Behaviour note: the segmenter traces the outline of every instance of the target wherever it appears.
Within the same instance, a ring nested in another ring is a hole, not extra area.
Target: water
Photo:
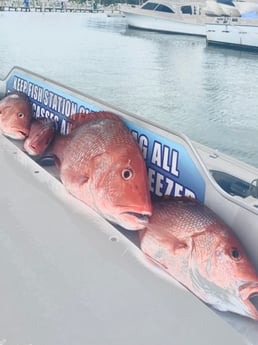
[[[104,14],[46,13],[31,13],[1,12],[0,17],[0,78],[4,77],[14,65],[18,65],[104,100],[111,104],[135,113],[168,128],[183,132],[194,140],[219,150],[258,167],[258,126],[257,122],[258,102],[258,54],[207,46],[204,38],[162,34],[128,29],[125,18],[119,17],[109,18]]]

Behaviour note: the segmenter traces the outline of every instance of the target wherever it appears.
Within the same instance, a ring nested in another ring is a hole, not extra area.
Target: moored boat
[[[210,16],[217,16],[215,17],[223,16],[236,17],[240,16],[240,12],[234,1],[228,0],[207,0],[206,3],[206,14]]]
[[[12,140],[0,135],[1,182],[1,206],[2,210],[0,234],[2,278],[1,290],[4,308],[0,314],[0,322],[5,333],[1,334],[3,343],[68,344],[76,340],[78,344],[94,343],[127,344],[155,344],[172,340],[178,344],[204,344],[232,343],[236,345],[255,344],[258,336],[257,321],[228,313],[216,312],[202,303],[188,291],[171,282],[160,270],[149,263],[139,250],[133,233],[112,225],[67,193],[60,182],[58,171],[52,166],[42,166],[22,151],[20,142]],[[258,169],[243,163],[190,140],[183,134],[165,129],[143,120],[138,116],[116,108],[106,103],[29,71],[15,67],[0,83],[0,98],[10,91],[23,92],[28,96],[33,106],[35,118],[45,117],[53,119],[62,135],[67,133],[69,116],[74,112],[111,111],[117,113],[131,131],[141,147],[148,171],[150,192],[155,195],[191,196],[210,207],[234,230],[246,249],[254,265],[258,269],[257,241],[258,237]],[[135,336],[135,330],[140,330],[139,334]]]
[[[205,27],[206,17],[204,9],[205,7],[205,1],[200,1],[196,2],[190,1],[173,2],[168,0],[156,1],[148,0],[141,6],[131,6],[125,5],[121,6],[121,10],[125,15],[129,27],[148,30],[191,35],[205,36]]]
[[[239,18],[217,18],[216,23],[207,23],[206,28],[206,32],[207,34],[206,39],[208,44],[210,44],[249,50],[258,50],[258,18],[246,18],[243,17]]]
[[[140,6],[134,5],[121,5],[120,9],[125,15],[128,26],[132,28],[170,33],[185,34],[189,35],[204,36],[207,34],[205,24],[210,23],[216,25],[217,21],[216,17],[228,18],[237,18],[242,16],[246,16],[249,12],[255,12],[258,8],[257,2],[247,1],[215,0],[199,1],[188,1],[184,0],[180,1],[163,0],[159,1],[148,0]]]
[[[241,16],[245,16],[251,13],[258,13],[258,4],[257,0],[244,1],[238,0],[237,1],[233,1],[233,2],[235,6],[238,10]]]

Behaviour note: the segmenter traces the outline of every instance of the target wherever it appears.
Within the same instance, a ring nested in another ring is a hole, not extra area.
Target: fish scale
[[[186,233],[192,233],[201,232],[207,228],[208,226],[213,224],[216,219],[214,214],[208,210],[197,204],[195,200],[180,198],[176,198],[170,201],[171,206],[168,210],[167,205],[167,201],[160,201],[160,209],[158,214],[156,215],[154,210],[154,212],[151,219],[151,223],[156,221],[155,217],[159,218],[159,221],[163,222],[166,221],[170,223],[172,227],[167,231],[171,231],[175,234],[176,233],[178,237],[182,237]]]
[[[133,137],[128,138],[128,132],[125,128],[123,124],[119,122],[115,122],[110,119],[105,119],[97,118],[83,124],[71,132],[71,136],[73,143],[73,147],[69,146],[67,148],[67,154],[73,153],[71,157],[70,155],[70,159],[74,159],[74,162],[77,163],[80,161],[83,163],[88,160],[92,157],[107,151],[107,149],[111,150],[116,145],[123,145],[130,144],[134,141]],[[85,136],[88,139],[85,142]]]

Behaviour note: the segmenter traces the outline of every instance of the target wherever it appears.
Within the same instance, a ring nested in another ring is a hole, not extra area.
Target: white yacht
[[[126,5],[121,5],[120,9],[125,15],[129,27],[148,30],[192,35],[205,36],[205,27],[206,17],[204,7],[205,9],[205,1],[175,1],[165,0],[157,1],[147,0],[142,6]]]
[[[258,18],[224,18],[221,17],[216,19],[216,22],[211,23],[207,23],[206,28],[206,40],[208,44],[224,46],[237,48],[239,49],[258,50]]]
[[[200,1],[190,1],[184,0],[178,1],[164,0],[158,1],[148,0],[140,6],[134,5],[121,5],[120,10],[124,13],[129,27],[133,28],[171,33],[186,34],[191,35],[206,36],[206,23],[212,23],[217,24],[217,17],[223,17],[237,18],[248,15],[248,13],[258,13],[258,4],[255,0],[251,1],[214,0]]]

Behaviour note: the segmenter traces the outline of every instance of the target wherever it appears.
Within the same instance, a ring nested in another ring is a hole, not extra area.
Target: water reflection
[[[258,99],[257,95],[258,83],[258,63],[257,54],[253,53],[207,46],[204,38],[150,32],[128,29],[124,17],[108,17],[104,14],[34,13],[1,13],[0,29],[3,34],[0,38],[0,50],[1,76],[5,76],[14,65],[19,65],[39,73],[94,96],[101,98],[112,104],[136,113],[144,118],[150,119],[162,126],[183,132],[193,139],[223,151],[258,167],[258,149],[257,119]]]

